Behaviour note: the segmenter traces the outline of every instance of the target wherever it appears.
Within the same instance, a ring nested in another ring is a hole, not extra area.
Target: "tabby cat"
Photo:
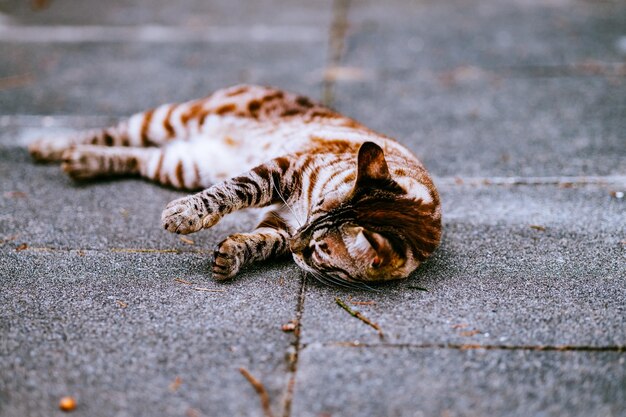
[[[205,98],[181,104],[168,104],[134,115],[116,126],[69,136],[39,140],[28,147],[32,156],[39,161],[63,161],[62,169],[76,180],[83,180],[101,176],[138,175],[173,188],[202,191],[170,202],[161,215],[162,226],[171,233],[188,234],[213,226],[226,214],[249,207],[266,207],[265,216],[253,232],[231,235],[216,246],[212,266],[213,276],[220,280],[232,277],[248,264],[291,253],[296,263],[324,283],[353,288],[371,282],[405,278],[425,260],[440,243],[441,217],[439,196],[425,168],[408,150],[393,140],[369,129],[357,122],[304,97],[267,87],[241,85],[220,90]]]

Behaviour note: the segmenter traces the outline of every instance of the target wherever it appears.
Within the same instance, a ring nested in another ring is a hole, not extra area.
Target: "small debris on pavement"
[[[545,231],[546,229],[546,227],[539,225],[533,225],[535,224],[529,226],[529,227],[536,230],[541,231]]]
[[[197,291],[212,292],[225,292],[225,290],[213,289],[202,287],[193,287],[193,289]]]
[[[452,325],[452,329],[463,329],[468,327],[468,324],[464,323],[458,323],[460,324],[456,324]]]
[[[22,251],[28,249],[28,244],[24,243],[23,243],[19,245],[15,248],[15,251]]]
[[[292,332],[296,329],[297,325],[295,321],[291,321],[285,324],[283,324],[281,328],[283,332]]]
[[[626,194],[622,191],[611,191],[610,194],[613,198],[619,199],[623,199],[625,195]]]
[[[185,416],[188,417],[201,417],[202,414],[201,413],[198,409],[192,408],[188,408],[185,413]]]
[[[0,91],[5,90],[22,87],[32,84],[35,80],[32,74],[28,73],[24,73],[26,74],[21,74],[4,77],[0,78]]]
[[[26,198],[27,196],[27,194],[23,192],[19,191],[8,191],[10,192],[6,192],[3,194],[5,198]]]
[[[193,245],[196,243],[191,239],[187,238],[183,236],[179,236],[179,239],[184,243],[189,245]]]
[[[183,382],[181,377],[177,376],[176,376],[173,382],[169,385],[169,389],[171,392],[175,392],[179,389]]]
[[[59,404],[59,408],[63,411],[68,412],[73,411],[76,407],[76,402],[74,398],[70,396],[65,396],[60,399]]]
[[[371,78],[372,75],[361,68],[355,67],[338,66],[334,66],[327,69],[324,73],[324,81],[362,81]]]
[[[343,302],[340,298],[336,297],[335,300],[337,304],[341,307],[347,312],[354,317],[357,318],[373,328],[377,331],[381,339],[385,337],[379,325],[373,322],[366,317],[364,315],[357,311],[352,310],[348,305]]]
[[[416,290],[428,292],[429,290],[425,288],[417,286],[409,286],[406,288],[410,289],[414,289]]]
[[[125,302],[121,300],[116,300],[116,304],[117,303],[119,307],[123,309],[128,307],[128,304]]]
[[[193,285],[193,283],[180,278],[175,278],[174,281],[184,284],[189,285]]]
[[[460,332],[460,335],[465,337],[469,337],[482,333],[478,330],[472,330],[468,331],[464,331]]]
[[[240,373],[244,376],[253,387],[259,396],[260,398],[265,417],[274,417],[270,407],[270,399],[268,394],[265,388],[262,383],[253,376],[250,373],[246,368],[240,367],[239,369]]]
[[[377,303],[374,301],[354,301],[350,300],[350,303],[353,305],[374,305]]]
[[[15,235],[11,235],[4,238],[0,239],[0,244],[2,244],[13,241],[16,239],[17,239],[18,235],[17,234]]]
[[[31,0],[31,8],[36,11],[38,11],[46,8],[50,6],[51,0]]]

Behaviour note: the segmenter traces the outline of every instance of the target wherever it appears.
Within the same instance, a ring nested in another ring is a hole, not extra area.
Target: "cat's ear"
[[[392,179],[381,147],[373,142],[364,142],[360,148],[358,154],[356,187],[372,186],[378,183],[388,181]]]
[[[360,253],[361,257],[365,259],[369,266],[374,269],[378,269],[387,266],[395,259],[396,255],[388,239],[378,233],[359,227],[355,240],[355,246]]]

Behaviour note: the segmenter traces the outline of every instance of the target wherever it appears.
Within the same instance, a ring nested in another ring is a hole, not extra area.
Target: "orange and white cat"
[[[296,263],[324,283],[357,288],[364,283],[405,278],[436,250],[441,237],[441,213],[439,196],[427,171],[412,153],[397,142],[304,97],[267,87],[243,85],[217,91],[206,98],[181,104],[167,104],[133,116],[114,127],[63,137],[41,139],[28,148],[34,158],[41,161],[63,161],[62,167],[73,179],[84,180],[100,176],[137,175],[174,188],[203,191],[173,201],[162,211],[162,227],[171,232],[186,234],[209,228],[230,212],[250,207],[267,207],[265,217],[253,232],[231,235],[217,245],[212,266],[214,278],[221,279],[233,277],[244,265],[291,253]]]

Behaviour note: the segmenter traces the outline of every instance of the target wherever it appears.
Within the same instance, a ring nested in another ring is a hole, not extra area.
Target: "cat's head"
[[[358,154],[356,180],[350,192],[326,195],[312,210],[308,222],[295,234],[290,243],[292,253],[297,264],[325,283],[340,285],[362,282],[374,282],[405,278],[423,262],[438,246],[441,234],[441,225],[438,196],[435,191],[431,192],[419,182],[406,177],[394,179],[390,172],[382,149],[373,142],[366,142],[360,148]],[[421,191],[414,192],[412,185]]]

